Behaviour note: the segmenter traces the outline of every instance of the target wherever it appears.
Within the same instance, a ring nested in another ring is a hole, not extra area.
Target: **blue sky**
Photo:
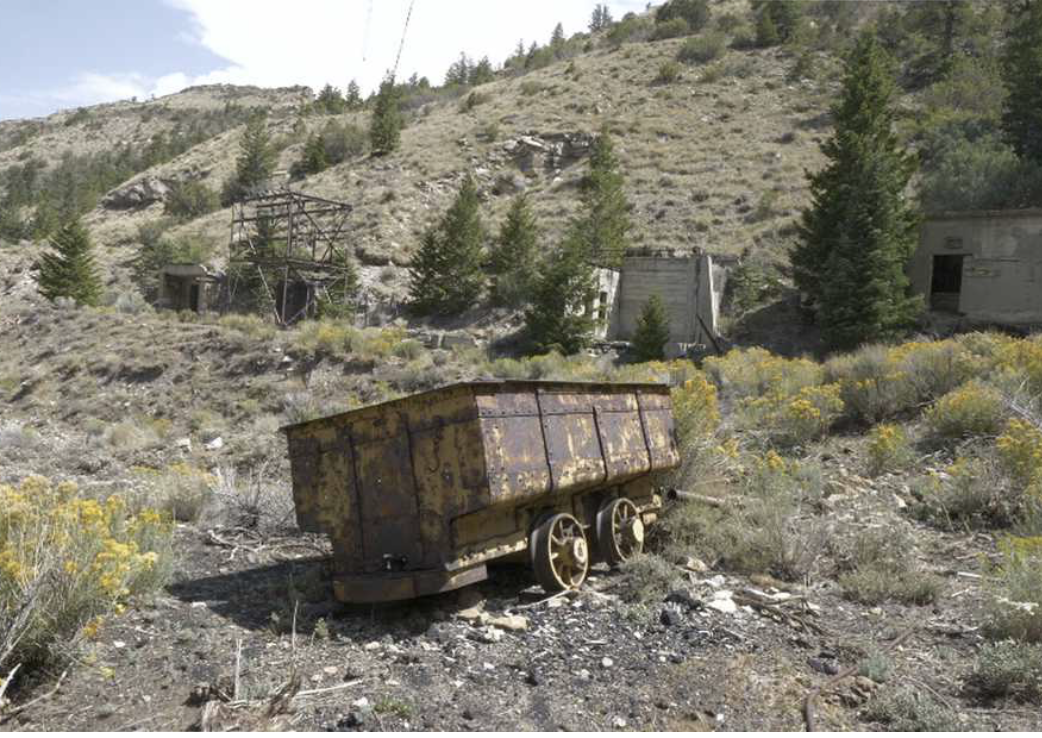
[[[191,84],[226,83],[278,86],[305,84],[316,89],[327,82],[343,88],[352,77],[369,90],[394,62],[410,0],[0,0],[0,27],[9,29],[0,48],[0,119],[34,117],[87,104],[173,93]],[[595,2],[584,0],[415,0],[399,75],[418,72],[439,83],[447,66],[464,50],[471,56],[489,55],[498,64],[521,40],[546,42],[556,22],[562,22],[567,33],[584,30]],[[617,0],[608,3],[617,18],[628,10],[643,10],[645,2]]]

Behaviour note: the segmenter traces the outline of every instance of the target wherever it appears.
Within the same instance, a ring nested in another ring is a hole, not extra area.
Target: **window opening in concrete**
[[[931,308],[938,311],[953,312],[958,312],[961,290],[964,259],[964,255],[933,255],[933,272],[931,288]]]

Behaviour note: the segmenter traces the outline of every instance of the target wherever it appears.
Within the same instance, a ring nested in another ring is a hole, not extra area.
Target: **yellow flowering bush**
[[[893,424],[881,424],[873,427],[869,434],[868,453],[868,465],[870,474],[874,476],[887,471],[895,471],[905,467],[911,463],[913,455],[911,445],[906,433],[901,426]]]
[[[122,497],[115,495],[102,500],[81,496],[73,482],[54,484],[42,477],[29,477],[16,486],[0,485],[0,674],[20,663],[27,669],[49,658],[53,645],[75,640],[83,628],[93,623],[95,632],[103,617],[119,610],[129,597],[156,589],[169,569],[172,526],[168,519],[151,510],[132,515]]]
[[[716,387],[706,379],[705,375],[699,372],[682,384],[672,390],[672,400],[678,438],[682,449],[693,442],[704,441],[712,437],[718,429],[720,417]]]
[[[803,386],[792,395],[773,392],[757,398],[748,398],[742,401],[742,408],[748,417],[746,422],[749,426],[766,432],[772,441],[788,445],[796,445],[810,441],[823,435],[837,418],[842,414],[844,405],[840,397],[840,386],[836,384]]]
[[[987,435],[997,433],[1001,427],[1006,413],[1005,405],[1001,394],[993,388],[974,380],[941,397],[925,414],[925,420],[934,434],[943,438],[956,438],[966,435]]]
[[[1016,373],[1023,376],[1026,381],[1028,390],[1036,394],[1042,393],[1042,341],[1038,337],[1031,339],[1008,339],[999,346],[996,353],[999,369],[1008,372]]]
[[[1042,430],[1024,419],[1012,419],[1006,425],[1003,433],[995,442],[1005,470],[1018,483],[1029,489],[1037,495],[1042,495]]]
[[[737,397],[758,397],[770,394],[784,396],[795,394],[805,387],[822,384],[824,372],[820,365],[808,359],[788,359],[774,355],[765,349],[756,347],[747,349],[733,349],[724,356],[707,358],[705,368],[715,384],[722,390]]]

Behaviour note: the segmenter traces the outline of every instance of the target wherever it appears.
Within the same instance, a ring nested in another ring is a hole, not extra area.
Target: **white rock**
[[[610,668],[614,665],[614,661],[609,657],[604,657],[601,662],[602,668]]]
[[[223,447],[224,443],[222,437],[218,436],[205,444],[205,450],[212,451],[219,450]]]

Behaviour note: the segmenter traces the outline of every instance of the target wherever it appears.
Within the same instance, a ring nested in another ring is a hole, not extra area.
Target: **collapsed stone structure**
[[[921,229],[920,244],[909,265],[909,274],[914,292],[924,296],[928,307],[934,311],[957,314],[972,322],[1012,325],[1042,325],[1042,209],[955,212],[934,214],[925,219]]]

